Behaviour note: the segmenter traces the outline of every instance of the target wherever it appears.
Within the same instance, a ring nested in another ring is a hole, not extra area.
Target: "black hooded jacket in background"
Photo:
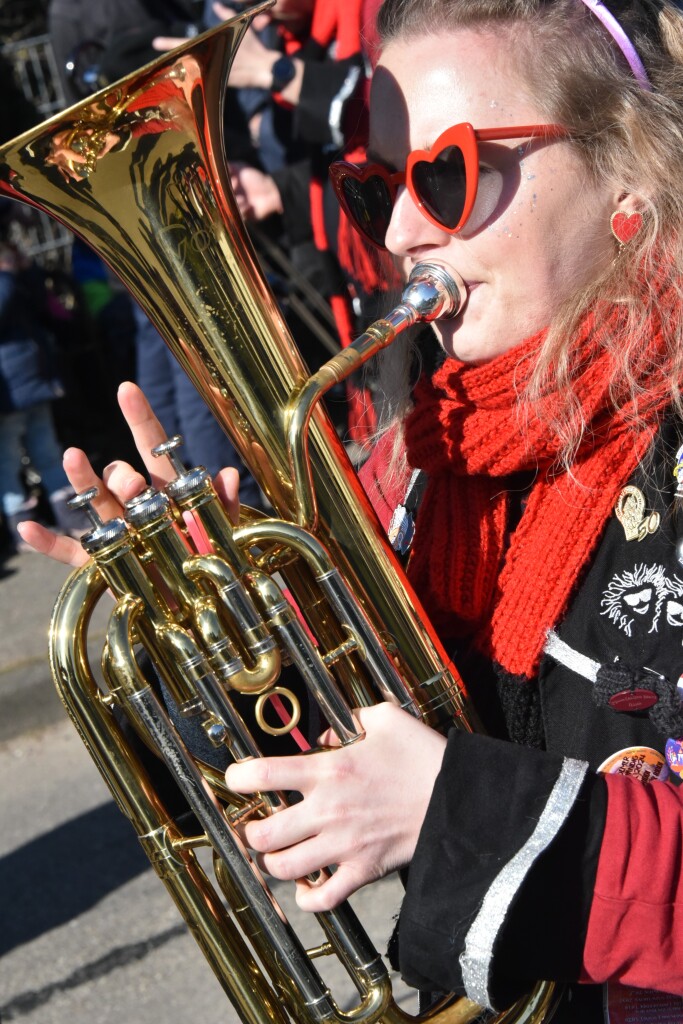
[[[203,5],[192,0],[111,0],[105,4],[95,3],[90,0],[52,0],[48,12],[49,33],[68,104],[82,99],[82,94],[74,86],[66,71],[67,60],[85,43],[96,43],[102,48],[99,66],[103,78],[111,83],[142,66],[160,55],[150,44],[156,35],[184,35],[189,27],[201,20]]]

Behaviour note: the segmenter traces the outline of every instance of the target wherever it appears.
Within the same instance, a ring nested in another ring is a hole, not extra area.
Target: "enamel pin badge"
[[[654,534],[660,525],[661,517],[659,513],[654,511],[646,515],[646,504],[644,495],[640,489],[632,485],[625,486],[619,495],[615,508],[615,513],[624,530],[627,541],[636,540],[640,541],[650,534]]]

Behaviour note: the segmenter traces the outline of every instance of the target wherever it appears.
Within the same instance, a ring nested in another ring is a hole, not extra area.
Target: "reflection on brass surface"
[[[184,715],[196,718],[208,741],[246,758],[259,752],[232,698],[235,689],[247,700],[273,685],[285,645],[346,742],[360,741],[350,705],[392,698],[436,726],[452,721],[471,729],[461,684],[393,555],[338,439],[319,403],[330,381],[341,379],[412,321],[410,308],[402,306],[311,379],[263,277],[230,189],[222,142],[222,103],[230,61],[250,21],[248,14],[233,19],[0,148],[0,193],[44,209],[78,234],[109,264],[152,320],[235,444],[274,508],[273,518],[247,517],[233,530],[208,481],[166,503],[152,492],[143,498],[154,508],[142,525],[99,524],[87,542],[95,560],[71,576],[58,599],[51,627],[51,663],[57,688],[89,751],[244,1024],[319,1022],[402,1022],[408,1018],[392,1000],[386,967],[348,906],[318,916],[326,941],[313,952],[334,950],[353,980],[359,998],[353,1010],[341,1010],[245,851],[230,818],[270,812],[283,802],[282,794],[264,794],[251,805],[232,797],[213,769],[191,754],[138,665],[134,649],[143,642]],[[184,833],[159,789],[144,746],[131,739],[131,728],[165,760],[192,810],[195,834]],[[94,606],[108,587],[117,598],[103,656],[104,687],[97,682],[88,660],[85,637]],[[540,985],[529,1000],[496,1020],[541,1022],[552,1002],[552,987]],[[473,1019],[479,1009],[464,1000],[441,1005],[426,1016],[455,1023]],[[272,562],[286,578],[306,625],[285,601],[278,583],[264,570]],[[215,851],[217,883],[210,881],[194,852],[208,841]],[[197,551],[177,516],[196,517],[207,548]]]

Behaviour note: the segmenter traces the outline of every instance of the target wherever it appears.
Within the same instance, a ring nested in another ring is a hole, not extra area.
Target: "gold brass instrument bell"
[[[183,467],[173,438],[157,452],[174,460],[177,476],[162,494],[150,489],[129,504],[124,518],[103,522],[92,512],[93,528],[83,539],[92,561],[71,575],[57,600],[50,631],[50,662],[59,694],[105,780],[244,1024],[371,1023],[411,1021],[392,999],[387,969],[348,904],[318,916],[325,942],[309,956],[240,842],[234,823],[248,814],[266,814],[284,798],[273,792],[250,804],[228,792],[221,773],[193,754],[169,720],[165,707],[138,667],[135,652],[143,645],[183,716],[199,723],[208,742],[238,757],[258,756],[259,748],[235,706],[235,691],[263,706],[277,689],[281,662],[293,662],[342,743],[362,741],[351,708],[390,698],[439,729],[453,722],[471,729],[463,687],[400,568],[319,400],[412,323],[458,312],[462,289],[437,267],[417,267],[400,305],[310,378],[263,276],[231,193],[222,140],[222,103],[231,59],[254,14],[271,5],[261,3],[0,148],[0,193],[41,208],[78,234],[109,264],[150,317],[232,440],[275,510],[272,518],[249,514],[233,528],[204,470]],[[197,834],[185,835],[160,793],[130,727],[166,762],[197,822]],[[104,683],[97,682],[85,649],[88,624],[99,597],[109,588],[116,600],[102,659]],[[354,1008],[342,1010],[312,962],[321,953],[337,955],[359,995]],[[552,986],[540,984],[528,999],[495,1019],[501,1022],[541,1022],[553,1003]],[[479,1012],[472,1002],[447,1000],[420,1019],[471,1021]],[[197,850],[213,848],[214,879],[199,862]],[[86,492],[76,500],[87,509],[95,495]],[[283,594],[281,580],[293,596],[299,615]]]

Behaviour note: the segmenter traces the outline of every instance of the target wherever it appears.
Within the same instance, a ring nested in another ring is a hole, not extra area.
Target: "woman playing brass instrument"
[[[330,863],[339,867],[322,885],[298,882],[298,901],[307,910],[327,909],[373,878],[410,864],[397,942],[401,971],[411,984],[431,990],[465,990],[474,1000],[501,1007],[537,976],[570,982],[558,1020],[600,1021],[627,1005],[631,1020],[683,1020],[681,802],[677,784],[683,764],[683,717],[677,685],[683,663],[683,553],[676,484],[683,452],[681,273],[683,254],[683,14],[664,0],[385,0],[378,19],[382,47],[371,90],[370,167],[337,166],[332,175],[343,206],[365,238],[390,251],[403,271],[427,260],[461,276],[468,294],[460,314],[419,336],[416,352],[387,353],[389,424],[361,472],[378,514],[407,559],[408,574],[456,661],[491,736],[435,733],[389,704],[360,711],[366,740],[331,753],[244,762],[227,770],[234,791],[296,790],[303,801],[244,830],[264,869],[279,879],[299,879]],[[142,452],[160,440],[159,427],[140,393],[125,384],[120,401]],[[109,515],[144,485],[130,466],[110,465],[99,507]],[[47,555],[77,564],[84,556],[76,544],[26,525],[22,536]],[[78,491],[96,482],[83,453],[70,449],[64,463]],[[231,508],[236,507],[234,476],[218,481]]]

